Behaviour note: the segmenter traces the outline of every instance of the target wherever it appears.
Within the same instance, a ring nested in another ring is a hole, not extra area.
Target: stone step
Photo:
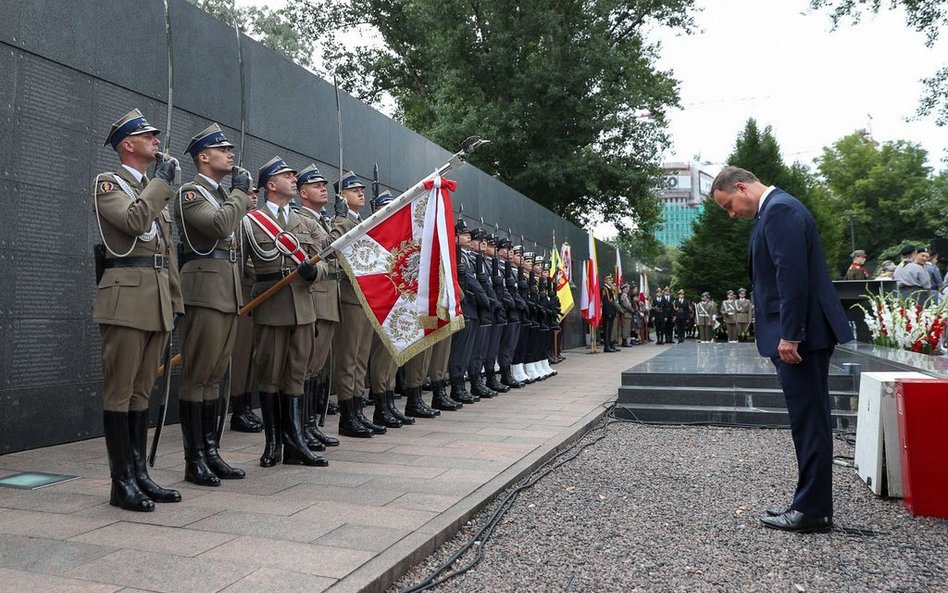
[[[775,374],[748,373],[694,373],[646,372],[634,371],[634,367],[622,373],[621,382],[622,386],[641,386],[645,385],[658,386],[672,385],[686,387],[767,388],[779,389],[779,383]],[[829,374],[829,389],[836,391],[855,391],[855,379],[852,375],[836,374]]]
[[[739,406],[708,406],[645,404],[627,404],[619,403],[614,411],[618,417],[645,422],[663,424],[679,424],[704,423],[784,427],[789,426],[789,417],[786,409],[767,407],[750,408]],[[857,413],[853,411],[832,410],[834,429],[851,429],[855,427]]]
[[[703,387],[653,386],[631,386],[625,385],[618,388],[618,403],[699,406],[726,406],[755,408],[785,408],[785,401],[782,391],[778,388],[737,388]],[[859,395],[854,391],[830,391],[831,403],[832,408],[847,411],[855,408],[854,399]]]

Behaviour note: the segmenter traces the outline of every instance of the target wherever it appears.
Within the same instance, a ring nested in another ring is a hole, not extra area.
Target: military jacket
[[[695,309],[697,321],[698,324],[709,325],[713,325],[714,319],[718,312],[717,304],[713,301],[709,300],[708,302],[701,301],[695,302]]]
[[[317,319],[336,322],[340,321],[340,290],[338,282],[339,271],[338,261],[333,254],[327,259],[326,263],[329,273],[326,280],[313,282],[310,287],[313,297],[316,315]],[[333,240],[331,223],[320,214],[303,206],[299,213],[306,219],[313,221],[312,232],[317,241],[314,246],[318,252],[328,246]]]
[[[744,298],[738,298],[736,301],[736,309],[735,320],[739,323],[749,323],[751,319],[752,308],[750,299]]]
[[[248,193],[235,189],[228,194],[220,184],[215,190],[208,180],[198,174],[194,180],[182,186],[177,193],[174,206],[174,215],[181,246],[181,288],[185,305],[211,308],[224,313],[237,313],[243,302],[240,273],[237,263],[238,248],[237,233],[242,219],[253,207]],[[214,253],[231,255],[229,260],[200,256]]]
[[[164,180],[143,180],[141,185],[125,167],[120,167],[116,173],[105,173],[98,175],[92,188],[96,212],[97,224],[107,249],[106,261],[119,257],[152,258],[153,266],[106,268],[98,285],[93,304],[93,318],[96,323],[129,327],[145,331],[172,331],[174,323],[174,314],[184,312],[180,288],[176,255],[170,247],[171,217],[166,205],[175,192]]]
[[[721,309],[722,316],[725,323],[735,323],[736,321],[737,304],[735,299],[727,299],[722,302]]]
[[[516,277],[512,267],[509,262],[505,262],[503,270],[505,287],[506,293],[510,296],[513,306],[508,309],[508,320],[512,322],[521,322],[522,312],[527,307],[520,294]]]
[[[253,311],[254,323],[259,325],[278,326],[305,325],[317,320],[309,283],[298,275],[292,281]],[[274,241],[247,216],[242,222],[247,254],[252,261],[256,277],[252,292],[254,299],[280,279],[263,279],[275,274],[287,274],[298,268],[293,259],[276,249]],[[288,209],[287,222],[284,231],[298,240],[301,248],[305,253],[315,252],[316,239],[305,221],[293,209]],[[279,226],[279,222],[273,216],[266,203],[261,202],[257,209]],[[317,280],[327,274],[327,267],[323,261],[316,265],[318,273]]]

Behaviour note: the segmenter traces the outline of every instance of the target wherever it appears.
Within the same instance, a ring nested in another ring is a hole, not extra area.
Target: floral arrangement
[[[923,354],[940,354],[943,338],[948,320],[948,301],[944,301],[940,304],[919,304],[913,296],[906,298],[897,293],[883,294],[867,294],[868,307],[857,304],[865,315],[865,321],[876,345],[902,349]]]

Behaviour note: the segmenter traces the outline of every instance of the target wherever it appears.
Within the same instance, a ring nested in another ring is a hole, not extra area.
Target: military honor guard
[[[330,255],[326,263],[329,269],[325,278],[310,285],[316,317],[313,348],[304,385],[304,407],[305,413],[304,430],[310,450],[319,450],[321,446],[339,446],[339,440],[319,430],[319,418],[327,408],[330,388],[328,373],[331,350],[336,328],[341,318],[338,280],[340,272],[335,255]],[[324,209],[328,203],[328,182],[315,164],[311,163],[297,174],[297,187],[300,204],[299,214],[310,223],[310,230],[316,240],[314,247],[318,250],[324,249],[334,240],[332,219],[324,214]]]
[[[737,343],[739,334],[737,320],[737,307],[736,296],[733,290],[728,290],[726,297],[721,306],[721,314],[727,331],[728,343]]]
[[[171,216],[166,206],[174,194],[173,186],[178,163],[175,159],[165,159],[156,166],[154,179],[147,179],[146,170],[159,154],[159,130],[151,125],[137,108],[113,123],[105,141],[118,155],[121,165],[115,172],[98,174],[92,187],[96,221],[102,244],[97,253],[98,284],[93,306],[93,319],[100,327],[103,382],[103,419],[111,479],[110,504],[130,511],[153,511],[157,502],[180,502],[180,492],[160,487],[148,475],[146,461],[149,398],[177,315],[184,312],[175,254],[171,246]]]
[[[529,251],[524,251],[522,246],[518,246],[515,250],[518,262],[517,273],[517,289],[525,305],[521,313],[521,319],[520,334],[513,358],[512,374],[515,379],[525,384],[533,383],[538,379],[538,375],[533,366],[528,360],[530,343],[536,326],[535,317],[536,312],[533,298],[531,294],[529,277],[532,271],[535,254]]]
[[[465,375],[472,352],[478,341],[480,321],[484,310],[489,309],[490,301],[477,279],[475,270],[476,258],[472,248],[472,231],[462,218],[455,223],[455,231],[457,243],[458,282],[463,294],[461,304],[465,323],[464,328],[452,335],[448,364],[448,375],[451,386],[450,397],[453,401],[464,404],[476,403],[480,398],[472,395],[467,389],[465,383]]]
[[[684,290],[679,290],[677,296],[672,305],[672,318],[674,323],[676,338],[678,343],[683,343],[685,340],[686,331],[689,324],[693,321],[691,317],[692,304],[685,296]]]
[[[738,293],[738,297],[735,304],[736,308],[735,318],[737,326],[739,341],[746,341],[749,336],[749,330],[752,319],[753,311],[752,302],[747,298],[747,294],[745,288],[739,288]]]
[[[174,205],[174,215],[180,241],[181,288],[186,312],[178,328],[181,340],[182,372],[179,387],[179,409],[185,456],[185,480],[203,486],[220,486],[220,479],[242,479],[246,472],[231,466],[220,457],[217,440],[218,406],[221,379],[227,371],[236,338],[238,312],[243,303],[240,275],[238,270],[236,233],[243,218],[253,208],[249,194],[251,182],[250,173],[234,167],[233,143],[228,142],[218,124],[213,124],[192,137],[186,150],[195,164],[197,176],[178,190]],[[225,176],[230,177],[231,187],[229,192],[221,185]]]
[[[501,374],[500,382],[510,388],[518,389],[523,387],[524,383],[516,379],[513,372],[514,358],[524,312],[528,307],[520,294],[515,271],[519,265],[519,253],[508,238],[498,240],[497,247],[498,256],[503,263],[503,274],[506,292],[512,301],[512,306],[508,306],[508,321],[503,333],[498,359]]]
[[[701,296],[701,300],[695,304],[696,323],[698,331],[699,343],[709,343],[714,341],[715,320],[718,313],[718,309],[717,305],[711,298],[709,292],[703,292]]]
[[[479,283],[486,300],[486,306],[481,306],[484,301],[479,301],[478,305],[479,323],[477,329],[477,335],[467,365],[467,374],[470,385],[470,394],[479,398],[491,398],[496,396],[497,392],[492,390],[485,385],[482,373],[484,364],[490,344],[490,340],[495,322],[495,315],[500,304],[493,289],[493,285],[488,264],[484,255],[487,247],[487,233],[481,229],[475,228],[470,232],[473,261],[474,278]]]
[[[311,354],[316,317],[310,284],[329,273],[325,261],[312,266],[309,262],[307,254],[315,251],[316,238],[311,233],[310,228],[289,205],[297,193],[296,173],[281,157],[275,157],[259,168],[258,187],[265,191],[265,201],[247,215],[243,223],[243,231],[256,276],[252,295],[256,297],[296,269],[298,276],[253,311],[255,330],[254,364],[259,385],[266,444],[259,463],[264,467],[271,467],[282,459],[284,464],[327,466],[329,461],[310,452],[303,432],[302,419],[303,385]]]
[[[497,380],[497,373],[499,369],[498,360],[504,334],[507,328],[510,309],[515,306],[511,296],[507,292],[504,274],[497,251],[498,236],[488,233],[484,250],[485,256],[485,262],[488,267],[492,289],[496,297],[497,302],[494,314],[494,322],[489,335],[489,340],[484,363],[485,387],[497,393],[506,393],[511,389]]]
[[[619,352],[613,341],[614,333],[614,327],[617,313],[616,300],[616,293],[612,274],[607,274],[604,279],[603,285],[600,291],[600,297],[602,305],[603,329],[603,342],[604,352]]]

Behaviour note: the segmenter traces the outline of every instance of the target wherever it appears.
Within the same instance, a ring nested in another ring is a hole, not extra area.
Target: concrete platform
[[[0,488],[0,593],[63,592],[259,593],[380,591],[445,541],[497,493],[522,478],[601,416],[604,402],[614,399],[621,372],[665,350],[666,346],[642,345],[613,354],[586,355],[584,350],[568,351],[564,363],[555,366],[559,376],[489,400],[366,440],[342,437],[342,444],[324,454],[331,460],[328,469],[286,466],[264,469],[257,464],[264,437],[226,431],[222,445],[225,459],[247,471],[247,478],[210,489],[183,483],[184,462],[178,426],[166,429],[152,478],[182,491],[182,503],[161,505],[152,513],[125,512],[108,504],[109,478],[103,438],[0,456],[0,476],[26,470],[80,475],[80,479],[34,491]],[[331,416],[326,432],[335,432]]]

